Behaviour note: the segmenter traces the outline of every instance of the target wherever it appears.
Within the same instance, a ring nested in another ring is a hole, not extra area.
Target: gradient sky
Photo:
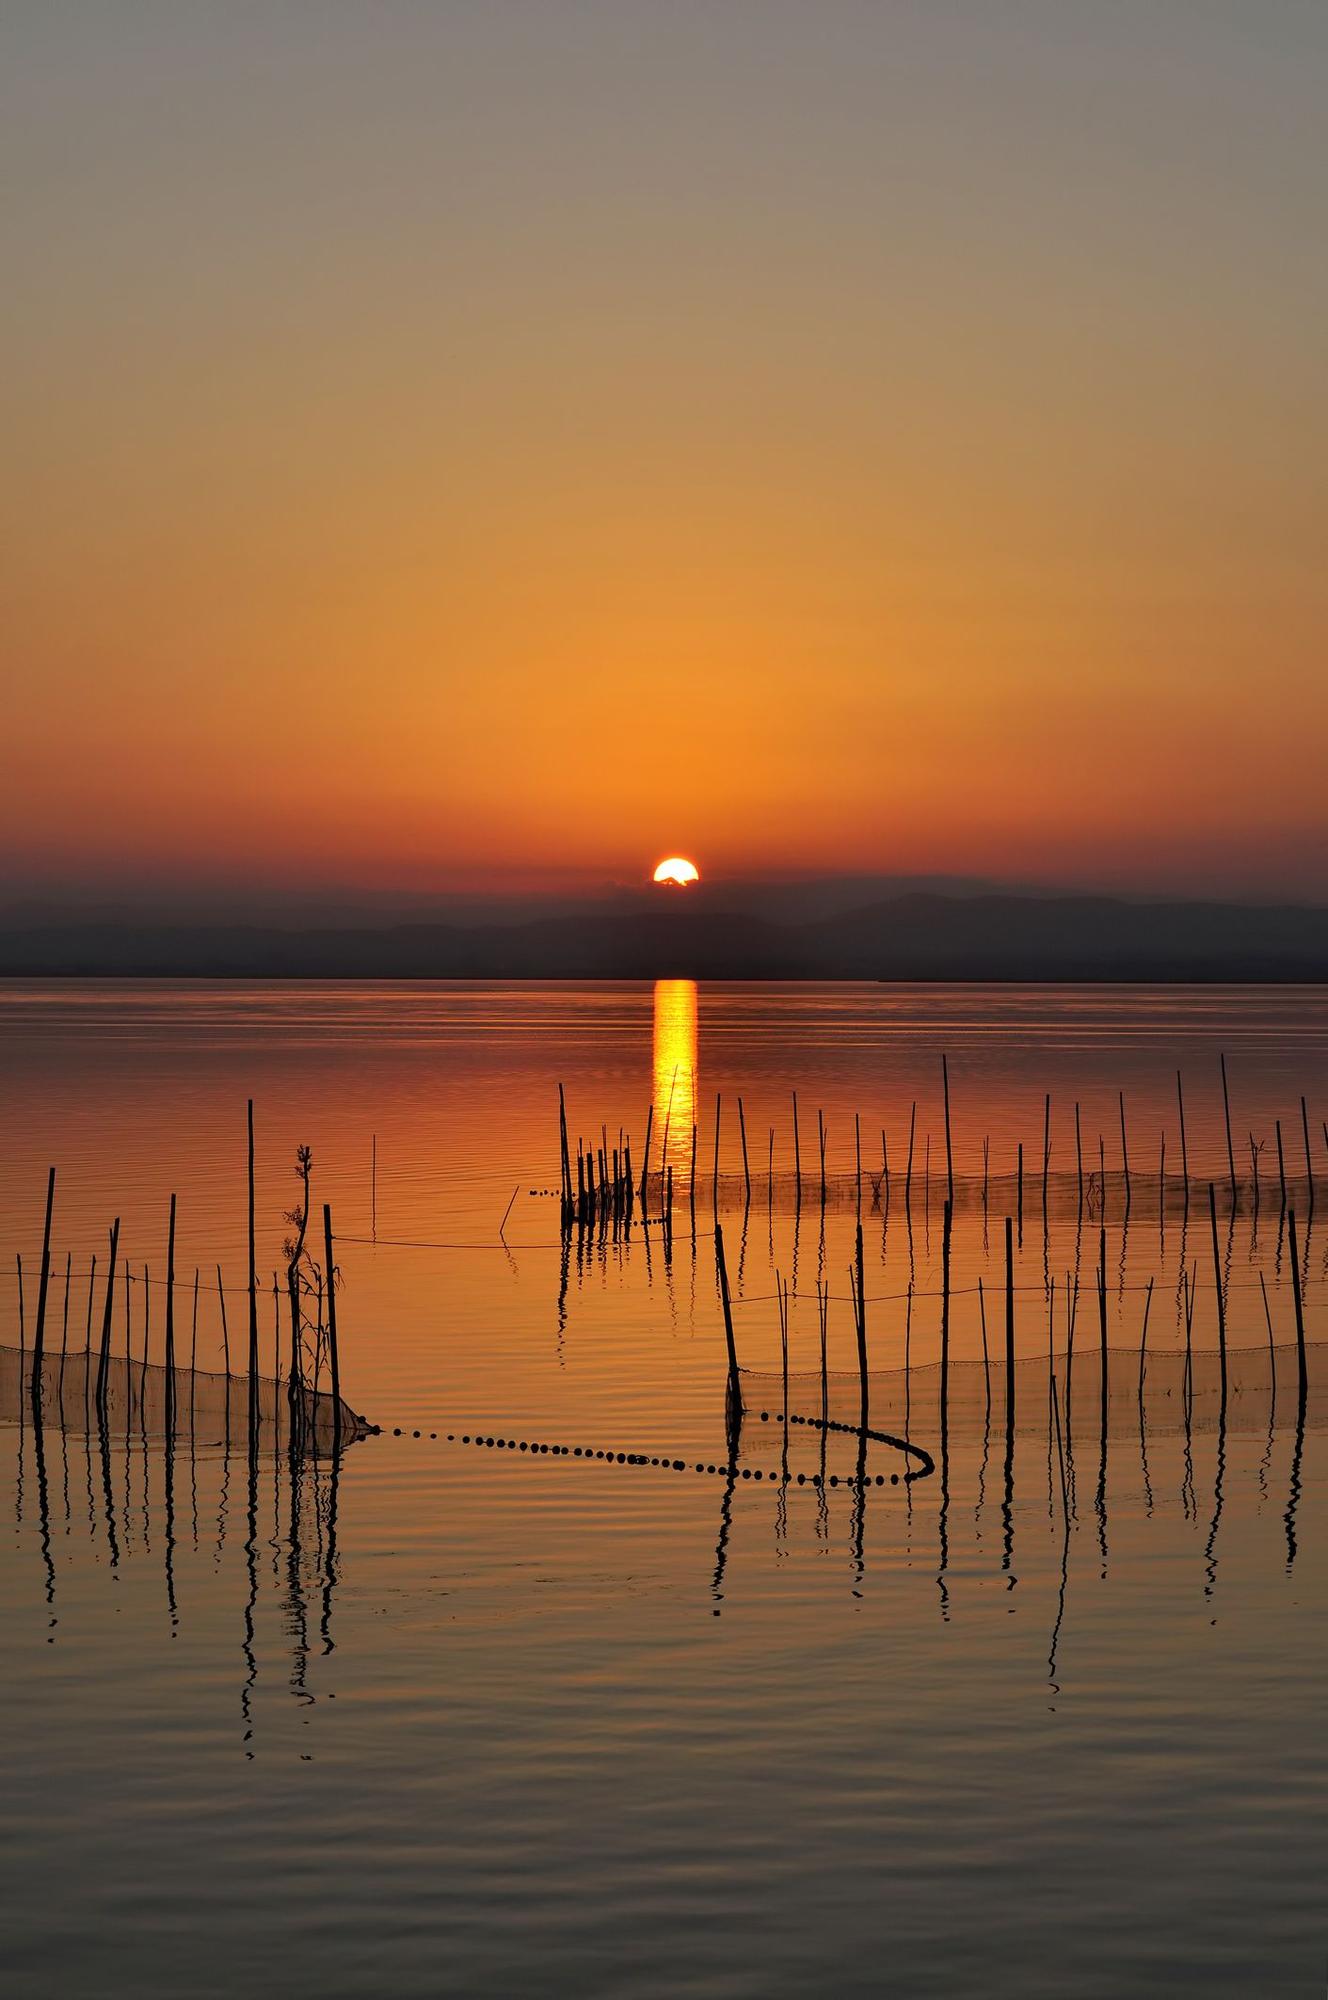
[[[1328,879],[1325,349],[1328,11],[1319,0],[804,0],[203,5],[41,1],[0,20],[0,152],[4,178],[0,582],[6,701],[0,834],[7,886],[168,879],[426,888],[637,878],[664,852],[693,853],[710,874],[936,870],[1109,886],[1315,895]]]

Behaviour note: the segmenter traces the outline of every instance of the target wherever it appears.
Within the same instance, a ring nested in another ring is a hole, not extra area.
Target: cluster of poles
[[[290,1448],[294,1454],[304,1449],[318,1402],[318,1378],[324,1353],[328,1364],[334,1451],[341,1447],[343,1423],[336,1310],[336,1277],[330,1204],[323,1204],[324,1267],[319,1272],[306,1257],[310,1159],[307,1147],[298,1149],[297,1171],[303,1183],[304,1204],[289,1215],[297,1234],[287,1246],[286,1290],[289,1318],[288,1402]],[[180,1377],[190,1380],[197,1371],[197,1327],[200,1274],[194,1271],[192,1320],[188,1366],[182,1368],[177,1353],[176,1320],[177,1287],[176,1262],[177,1196],[170,1194],[164,1294],[164,1378],[167,1434],[174,1434],[180,1407]],[[251,1448],[256,1448],[260,1419],[259,1299],[256,1249],[254,1107],[249,1099],[247,1111],[247,1238],[248,1244],[247,1425]],[[95,1370],[92,1375],[94,1297],[97,1259],[92,1260],[87,1322],[88,1372],[97,1419],[104,1423],[112,1363],[112,1325],[120,1258],[120,1217],[111,1222]],[[47,1327],[52,1275],[52,1240],[57,1172],[53,1165],[48,1174],[29,1389],[35,1423],[41,1423],[47,1352]],[[231,1380],[229,1335],[220,1265],[217,1274],[226,1379]],[[316,1288],[318,1302],[312,1366],[304,1342],[309,1326],[305,1295]],[[62,1355],[67,1341],[69,1270],[67,1266]],[[22,1330],[23,1268],[18,1258],[20,1325]],[[126,1264],[123,1272],[127,1307],[130,1274]],[[278,1351],[276,1385],[281,1381]]]
[[[739,1362],[722,1226],[714,1231],[717,1282],[727,1353],[726,1413],[731,1457],[736,1459],[744,1412],[743,1372]],[[871,1430],[871,1385],[864,1276],[863,1229],[857,1224],[854,1262],[849,1267],[860,1392],[858,1434],[863,1446],[870,1435],[909,1449],[909,1441]],[[940,1313],[939,1395],[939,1458],[943,1490],[947,1479],[950,1394],[952,1207],[947,1199],[943,1208]],[[1004,1407],[1008,1481],[1013,1463],[1016,1416],[1016,1309],[1014,1217],[1004,1217]],[[1226,1300],[1218,1227],[1216,1186],[1210,1182],[1207,1191],[1216,1304],[1218,1405],[1217,1422],[1219,1441],[1225,1439],[1228,1401],[1228,1354]],[[1294,1486],[1298,1484],[1300,1443],[1304,1433],[1308,1396],[1308,1369],[1303,1290],[1300,1273],[1296,1213],[1288,1210],[1297,1374],[1297,1442]],[[1101,1226],[1095,1282],[1100,1356],[1101,1429],[1105,1455],[1109,1382],[1107,1230]],[[784,1421],[790,1421],[788,1288],[777,1286],[781,1344]],[[1067,1298],[1067,1343],[1063,1389],[1068,1422],[1078,1284]],[[1138,1395],[1142,1435],[1148,1323],[1153,1287],[1149,1282],[1139,1342]],[[1188,1400],[1195,1281],[1185,1274],[1186,1396]],[[828,1408],[826,1377],[826,1294],[818,1284],[821,1330],[821,1392],[823,1424]],[[982,1287],[978,1284],[983,1330],[983,1365],[988,1374],[988,1406],[990,1410],[990,1368]],[[1059,1392],[1052,1360],[1049,1388],[1058,1440],[1060,1436]],[[1275,1342],[1269,1313],[1270,1351]],[[859,1483],[866,1477],[860,1461]]]
[[[605,1125],[598,1142],[570,1144],[564,1089],[559,1085],[560,1210],[563,1231],[626,1233],[635,1217],[647,1225],[653,1212],[667,1234],[672,1232],[675,1187],[668,1115],[665,1120],[658,1165],[652,1164],[654,1105],[648,1109],[639,1173],[634,1170],[630,1137],[620,1131],[615,1146]],[[1132,1166],[1125,1092],[1117,1091],[1120,1140],[1119,1168],[1108,1169],[1105,1134],[1098,1133],[1096,1164],[1085,1151],[1080,1102],[1074,1102],[1074,1166],[1072,1182],[1079,1210],[1106,1219],[1109,1188],[1117,1188],[1127,1219],[1138,1189],[1155,1184],[1160,1214],[1176,1198],[1187,1216],[1192,1196],[1205,1182],[1192,1178],[1183,1076],[1176,1070],[1180,1174],[1168,1173],[1166,1131],[1159,1136],[1156,1174]],[[911,1214],[918,1183],[929,1206],[933,1182],[930,1133],[923,1134],[919,1159],[918,1104],[912,1101],[901,1173],[897,1151],[893,1168],[886,1128],[880,1129],[880,1167],[864,1161],[861,1117],[854,1113],[854,1170],[849,1187],[861,1212],[866,1182],[874,1206],[889,1207],[893,1184],[900,1184],[905,1211]],[[775,1174],[776,1128],[768,1128],[766,1198],[773,1204],[776,1186],[789,1189],[797,1207],[817,1196],[822,1210],[841,1181],[827,1171],[828,1130],[822,1110],[816,1112],[816,1152],[805,1172],[797,1091],[791,1093],[792,1171]],[[1226,1059],[1220,1060],[1230,1210],[1235,1214],[1247,1198],[1256,1218],[1264,1200],[1262,1163],[1267,1141],[1248,1132],[1249,1176],[1238,1172]],[[945,1198],[955,1210],[960,1193],[980,1191],[983,1214],[990,1210],[992,1186],[990,1139],[982,1139],[982,1177],[971,1176],[966,1186],[956,1177],[948,1057],[941,1055],[944,1118]],[[1013,1161],[1013,1220],[1022,1241],[1026,1180],[1039,1187],[1044,1214],[1052,1181],[1052,1098],[1044,1093],[1041,1162],[1026,1173],[1024,1143],[1018,1142]],[[1295,1172],[1279,1117],[1274,1123],[1279,1213],[1284,1220],[1292,1206]],[[1316,1179],[1307,1097],[1299,1099],[1307,1218],[1314,1218]],[[745,1103],[736,1097],[743,1200],[749,1206],[754,1192]],[[685,1153],[688,1207],[695,1225],[699,1129],[693,1120]],[[712,1201],[717,1212],[721,1183],[722,1093],[715,1096]],[[1328,1121],[1323,1122],[1324,1145],[1328,1150]]]

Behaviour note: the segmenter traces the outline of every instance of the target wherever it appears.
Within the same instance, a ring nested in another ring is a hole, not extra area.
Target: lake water
[[[77,1395],[32,1410],[11,1354],[1,1415],[4,1968],[7,1994],[908,1995],[1322,1994],[1324,1983],[1324,1343],[1328,1341],[1328,991],[707,986],[6,985],[0,988],[1,1345],[31,1350],[48,1166],[58,1167],[45,1343],[77,1357],[100,1331],[110,1222],[121,1219],[112,1352],[162,1360],[168,1200],[177,1195],[175,1344],[221,1368],[221,1277],[234,1367],[246,1327],[246,1099],[255,1099],[261,1364],[275,1368],[274,1297],[298,1144],[313,1148],[312,1199],[333,1212],[343,1393],[381,1432],[295,1462],[265,1436],[255,1459],[204,1412],[169,1441],[130,1411],[100,1430]],[[644,1147],[673,1170],[673,1224],[560,1232],[558,1083],[573,1145]],[[911,1447],[861,1437],[852,1279],[861,1219],[872,1428]],[[714,1222],[722,1222],[746,1412],[731,1428]],[[1293,1268],[1281,1183],[1295,1212],[1308,1389],[1300,1395]],[[1007,1424],[1005,1217],[1011,1217],[1015,1414]],[[943,1211],[954,1188],[942,1410]],[[789,1286],[786,1407],[778,1293]],[[1184,1079],[1186,1203],[1176,1072]]]

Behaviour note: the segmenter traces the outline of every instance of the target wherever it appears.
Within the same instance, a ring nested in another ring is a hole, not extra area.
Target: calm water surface
[[[1328,993],[1317,991],[707,986],[0,986],[0,1345],[31,1345],[47,1166],[58,1168],[47,1341],[79,1354],[101,1313],[108,1223],[118,1214],[132,1283],[114,1297],[114,1350],[160,1360],[167,1206],[178,1195],[176,1336],[221,1365],[220,1267],[232,1343],[245,1319],[245,1098],[255,1098],[264,1367],[297,1143],[312,1145],[314,1202],[333,1205],[345,1393],[384,1432],[298,1468],[265,1446],[256,1465],[202,1417],[173,1446],[124,1420],[100,1437],[79,1406],[33,1416],[13,1390],[0,1416],[6,1749],[1,1805],[5,1991],[16,1994],[854,1995],[1320,1994],[1323,1990],[1324,1346],[1328,1338]],[[559,1239],[557,1083],[575,1142],[651,1148],[674,1169],[674,1227]],[[784,1422],[777,1287],[788,1284],[792,1413],[821,1409],[819,1284],[827,1287],[827,1408],[851,1417],[858,1392],[849,1269],[861,1212],[875,1427],[907,1427],[936,1469],[909,1481],[902,1453],[858,1437]],[[749,1405],[731,1464],[713,1238],[722,1219]],[[947,1423],[938,1418],[942,1211],[948,1181],[940,1055],[948,1056],[955,1202]],[[1291,1252],[1280,1196],[1277,1121],[1302,1279],[1310,1393],[1298,1401]],[[1013,1221],[1017,1423],[1005,1426],[1004,1216]],[[1220,1404],[1211,1178],[1225,1307],[1229,1394]],[[1098,1270],[1104,1228],[1109,1398],[1102,1402]],[[1176,1069],[1183,1073],[1190,1210],[1183,1198]]]

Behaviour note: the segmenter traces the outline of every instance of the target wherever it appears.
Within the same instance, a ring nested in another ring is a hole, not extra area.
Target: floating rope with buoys
[[[816,1431],[833,1432],[879,1443],[917,1462],[916,1466],[901,1473],[838,1475],[806,1474],[737,1466],[736,1457],[718,1461],[691,1461],[675,1457],[481,1433],[447,1433],[397,1426],[390,1431],[393,1437],[432,1442],[439,1441],[533,1456],[551,1456],[709,1476],[739,1478],[772,1484],[847,1487],[908,1483],[931,1476],[935,1468],[934,1457],[919,1444],[870,1427],[789,1413],[787,1423]],[[760,1411],[760,1422],[784,1422],[784,1412]]]

